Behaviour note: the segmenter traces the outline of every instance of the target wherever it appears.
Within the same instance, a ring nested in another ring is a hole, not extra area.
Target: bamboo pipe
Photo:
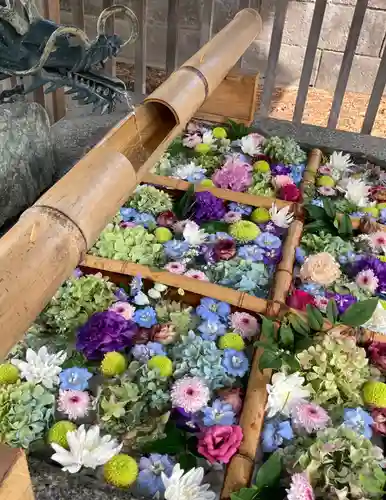
[[[257,12],[247,9],[238,14],[234,20],[200,51],[198,59],[191,58],[190,67],[179,70],[140,106],[117,125],[63,178],[39,199],[36,204],[25,212],[18,222],[0,241],[0,329],[2,336],[0,347],[0,359],[6,355],[11,347],[19,340],[62,283],[83,258],[87,249],[92,245],[105,226],[108,219],[112,217],[142,178],[155,164],[173,139],[178,135],[209,94],[214,91],[261,30],[261,19]]]

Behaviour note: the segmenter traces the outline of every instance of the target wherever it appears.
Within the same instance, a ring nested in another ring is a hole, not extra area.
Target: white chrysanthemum
[[[172,177],[177,178],[184,180],[187,180],[194,177],[194,176],[198,174],[202,174],[204,175],[206,174],[206,170],[201,167],[197,165],[193,162],[189,162],[189,163],[185,165],[181,165],[174,169],[172,176]]]
[[[266,409],[266,417],[271,418],[279,413],[286,416],[290,415],[292,405],[303,399],[308,399],[310,395],[310,389],[306,386],[303,385],[305,381],[304,377],[300,376],[297,372],[289,375],[277,371],[272,377],[271,384],[267,384],[268,399]]]
[[[21,377],[29,381],[37,384],[40,383],[49,390],[59,383],[59,374],[62,370],[61,366],[65,360],[67,356],[65,352],[61,351],[55,354],[49,354],[47,348],[44,346],[39,349],[37,353],[31,349],[27,349],[26,356],[26,361],[12,358],[11,363],[19,369],[21,373]]]
[[[248,135],[241,138],[240,143],[241,150],[246,154],[250,156],[255,156],[261,154],[262,150],[261,146],[265,138],[257,133],[252,133]]]
[[[384,306],[385,302],[380,300],[378,303],[376,308],[371,318],[364,324],[361,326],[363,327],[384,335],[386,335],[386,310]]]
[[[350,179],[347,183],[345,190],[346,191],[345,196],[346,199],[358,207],[365,207],[371,205],[368,198],[370,189],[368,185],[364,182],[360,180],[356,179]]]
[[[176,464],[173,469],[172,475],[168,478],[164,473],[161,473],[161,477],[165,488],[165,492],[164,496],[165,500],[215,500],[216,494],[209,490],[209,484],[201,484],[204,476],[204,472],[203,468],[193,468],[185,474],[183,469],[181,469],[180,465]]]
[[[279,210],[278,209],[275,203],[273,203],[269,211],[270,216],[273,223],[277,226],[283,228],[288,228],[293,221],[294,217],[293,213],[289,213],[290,207],[291,206],[287,206]]]
[[[118,440],[112,439],[110,435],[100,436],[100,429],[97,424],[86,431],[83,424],[77,430],[67,433],[67,438],[69,450],[67,450],[55,443],[50,444],[56,452],[52,455],[51,459],[62,465],[62,470],[72,473],[78,472],[83,467],[95,469],[99,466],[103,465],[120,452],[123,444],[118,444]]]
[[[342,152],[338,152],[334,151],[330,157],[329,161],[329,165],[333,167],[333,169],[340,171],[343,171],[350,167],[354,165],[349,154],[345,154]]]
[[[183,236],[186,241],[191,245],[196,246],[203,244],[207,240],[208,234],[204,230],[200,228],[198,224],[192,221],[188,221],[185,226],[183,232]]]

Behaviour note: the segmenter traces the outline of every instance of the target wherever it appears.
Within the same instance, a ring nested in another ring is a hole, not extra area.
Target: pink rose
[[[304,291],[300,290],[294,290],[291,294],[287,299],[287,305],[292,308],[302,311],[306,311],[306,306],[307,304],[314,305],[314,297],[308,293]]]
[[[283,187],[294,183],[290,176],[286,175],[278,175],[272,178],[276,188],[279,189]]]
[[[381,370],[386,372],[386,344],[382,342],[373,342],[368,348],[368,352],[371,362],[376,365],[377,368]]]
[[[206,458],[211,463],[219,462],[220,463],[229,463],[230,459],[238,450],[243,437],[242,427],[235,425],[230,426],[216,425],[206,429],[204,435],[199,439],[198,448],[198,452]]]
[[[238,414],[241,410],[243,402],[242,396],[243,396],[241,388],[234,388],[232,389],[223,389],[218,392],[220,398],[224,402],[231,405],[234,412]]]
[[[299,201],[301,193],[299,189],[297,188],[295,184],[287,184],[280,189],[280,198],[286,201],[289,201],[294,202]]]

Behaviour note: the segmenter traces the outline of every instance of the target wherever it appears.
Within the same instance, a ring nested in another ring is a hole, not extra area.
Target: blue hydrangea
[[[171,457],[167,455],[152,454],[148,457],[141,457],[139,464],[139,474],[135,484],[136,492],[138,496],[142,496],[148,498],[152,498],[159,492],[160,496],[166,491],[160,474],[163,473],[168,477],[170,477],[175,463]]]
[[[253,207],[243,204],[235,202],[232,202],[228,204],[228,209],[231,211],[237,212],[247,216],[251,214],[253,209]]]
[[[134,358],[140,362],[145,363],[154,356],[159,355],[163,356],[167,354],[163,345],[157,342],[148,342],[145,344],[137,344],[132,348],[131,353]]]
[[[152,215],[148,213],[139,213],[137,217],[134,222],[137,224],[142,226],[147,229],[151,229],[156,227],[156,220],[153,215]]]
[[[252,262],[258,262],[263,260],[264,254],[263,250],[257,245],[244,245],[240,247],[239,247],[237,251],[237,255],[241,258]]]
[[[156,312],[153,307],[149,306],[148,306],[141,309],[137,309],[134,314],[133,320],[140,326],[146,328],[150,328],[155,325],[157,324],[157,319]]]
[[[304,262],[306,255],[305,251],[300,247],[296,247],[295,251],[295,255],[296,261],[299,265],[302,265]]]
[[[164,249],[166,256],[174,260],[182,259],[189,250],[190,248],[190,244],[186,241],[173,239],[164,243]]]
[[[203,418],[203,422],[206,427],[217,425],[233,425],[235,421],[235,414],[231,405],[220,400],[216,399],[211,406],[206,407],[202,410]]]
[[[139,212],[133,208],[128,208],[124,207],[120,209],[120,214],[124,222],[135,222],[139,214]]]
[[[74,367],[70,367],[61,371],[59,375],[60,381],[60,390],[76,390],[83,391],[88,388],[88,381],[93,375],[85,368]]]
[[[343,425],[350,428],[367,439],[371,439],[372,435],[372,425],[374,421],[370,414],[364,410],[360,406],[354,409],[350,408],[345,408],[343,418],[344,420]]]
[[[295,184],[298,185],[302,180],[305,169],[305,165],[303,164],[299,164],[301,165],[290,165],[291,171],[290,176]]]
[[[231,349],[225,349],[224,351],[222,363],[225,369],[228,374],[237,377],[243,377],[247,372],[249,368],[249,362],[247,357],[244,352]]]
[[[127,302],[129,299],[129,297],[125,290],[123,288],[119,288],[114,292],[115,298],[116,296],[117,301]]]
[[[281,421],[277,419],[273,419],[265,422],[262,434],[262,447],[264,453],[272,453],[283,444],[284,440],[289,441],[293,439],[294,435],[291,425],[290,421]]]
[[[226,334],[226,328],[224,324],[220,322],[218,316],[217,319],[211,320],[207,320],[199,325],[198,329],[202,335],[202,338],[205,340],[216,341],[217,337]]]
[[[280,239],[280,238],[269,232],[263,232],[259,234],[255,240],[255,243],[261,247],[261,248],[270,250],[271,249],[278,249],[281,247],[282,243]]]
[[[181,342],[172,346],[172,358],[175,363],[174,377],[177,379],[186,376],[195,376],[203,379],[212,390],[225,386],[229,386],[234,380],[231,376],[227,375],[225,368],[222,363],[223,352],[217,346],[215,342],[206,340],[196,335],[191,330],[187,336],[183,337]]]
[[[220,318],[226,321],[231,311],[230,304],[223,302],[210,298],[204,298],[200,300],[200,305],[196,309],[196,314],[204,320],[215,321]]]

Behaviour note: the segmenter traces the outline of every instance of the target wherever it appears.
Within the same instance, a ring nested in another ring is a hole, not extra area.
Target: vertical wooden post
[[[34,500],[34,495],[25,454],[23,450],[13,448],[0,444],[0,500]]]
[[[73,20],[73,24],[77,27],[85,31],[84,7],[84,0],[71,0],[71,8]]]
[[[109,74],[113,76],[117,75],[116,74],[116,62],[115,58],[111,58],[113,59],[109,59],[106,63],[106,69]],[[109,34],[113,34],[115,29],[115,16],[112,16],[107,20],[106,25],[106,33]],[[114,0],[103,0],[103,9],[110,7],[114,4]]]

